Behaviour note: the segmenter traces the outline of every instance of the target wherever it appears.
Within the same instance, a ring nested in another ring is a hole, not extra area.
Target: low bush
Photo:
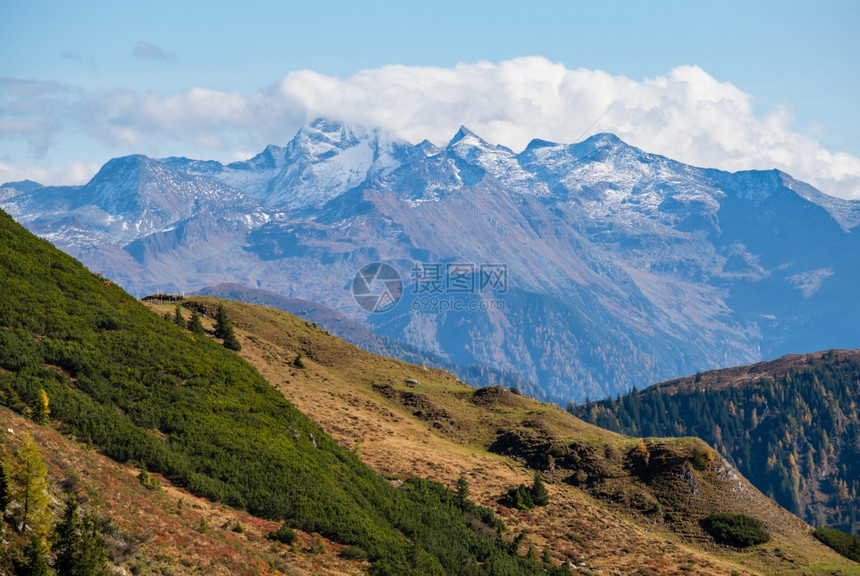
[[[758,519],[743,514],[720,513],[713,514],[702,520],[702,526],[717,542],[735,547],[744,548],[760,544],[766,542],[770,539],[770,535]]]
[[[711,454],[696,447],[693,450],[693,454],[691,462],[694,469],[698,471],[706,471],[713,457]]]
[[[366,561],[368,557],[367,553],[361,548],[357,546],[351,545],[344,549],[340,554],[342,558],[346,559],[362,561]]]
[[[857,562],[860,562],[860,536],[856,535],[851,535],[834,528],[826,527],[820,527],[815,529],[813,535],[820,541],[842,555]]]
[[[142,470],[138,476],[138,479],[145,488],[149,490],[160,490],[161,487],[160,482],[157,477],[151,474],[145,470]]]
[[[286,524],[282,524],[277,530],[269,532],[267,536],[268,539],[274,541],[289,545],[294,543],[296,541],[297,537],[296,533]]]
[[[504,502],[506,506],[520,510],[528,510],[534,507],[535,505],[529,490],[524,484],[519,484],[521,485],[509,489],[505,496]]]
[[[505,496],[504,501],[507,506],[513,508],[520,510],[527,510],[539,506],[546,506],[549,502],[549,495],[540,475],[536,475],[531,488],[523,484],[516,487],[509,489]]]

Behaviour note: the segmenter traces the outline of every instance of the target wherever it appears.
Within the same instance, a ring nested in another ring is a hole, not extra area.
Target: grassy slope
[[[507,387],[516,386],[527,394],[542,397],[543,392],[538,386],[515,373],[486,366],[457,366],[434,354],[384,336],[379,336],[363,325],[331,309],[312,302],[288,297],[270,291],[252,288],[235,283],[224,283],[201,289],[197,295],[238,301],[266,306],[291,313],[323,327],[339,337],[364,349],[381,355],[400,359],[408,362],[438,367],[453,372],[465,381],[470,383],[477,382],[498,384]]]
[[[555,407],[497,389],[476,393],[449,374],[375,356],[335,338],[307,322],[275,310],[231,302],[226,304],[244,345],[242,354],[293,402],[343,444],[360,451],[363,459],[383,474],[399,477],[426,476],[451,485],[461,473],[466,473],[478,502],[495,506],[514,533],[525,529],[536,546],[550,545],[556,559],[569,559],[609,573],[678,573],[727,574],[731,572],[780,574],[828,573],[836,569],[860,575],[860,567],[835,554],[812,538],[806,525],[765,498],[697,439],[647,440],[648,465],[638,451],[638,441],[591,426]],[[763,520],[775,538],[769,543],[744,553],[715,546],[699,527],[697,520],[714,511],[746,512]],[[544,471],[553,500],[549,507],[524,513],[507,510],[496,502],[506,489],[531,478],[522,462]],[[710,452],[715,458],[702,473],[687,466],[695,450]],[[197,297],[188,304],[213,311],[216,301]],[[590,478],[575,488],[570,479],[577,470],[588,471]],[[305,370],[291,365],[299,352],[304,356]]]
[[[81,264],[30,234],[0,212],[0,402],[26,414],[44,389],[51,400],[52,417],[81,442],[91,444],[118,462],[140,462],[193,493],[243,509],[263,518],[287,519],[293,526],[362,547],[371,557],[379,573],[408,574],[461,571],[469,559],[481,560],[475,570],[484,573],[531,573],[535,570],[488,535],[481,535],[459,509],[451,505],[452,497],[418,481],[396,489],[305,417],[240,357],[206,338],[197,338],[156,316],[115,285],[88,272]]]

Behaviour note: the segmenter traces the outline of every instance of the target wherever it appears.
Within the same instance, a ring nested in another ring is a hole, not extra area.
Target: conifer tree
[[[192,333],[196,335],[203,336],[205,333],[204,327],[203,327],[199,313],[195,310],[192,310],[191,318],[188,322],[188,328]]]
[[[215,321],[214,334],[215,338],[224,339],[230,330],[232,332],[232,326],[223,305],[219,305],[217,311]]]
[[[107,565],[107,558],[105,545],[98,520],[89,513],[81,517],[76,497],[72,494],[68,497],[62,519],[56,528],[57,541],[55,547],[57,554],[55,565],[58,576],[99,576],[105,572]]]
[[[107,569],[107,552],[106,547],[102,533],[102,526],[100,522],[93,513],[89,512],[83,516],[82,531],[82,547],[83,553],[80,568],[74,576],[99,576],[106,573]]]
[[[551,554],[549,546],[548,545],[543,548],[542,555],[542,563],[548,567],[554,566],[553,565]]]
[[[44,424],[47,422],[50,412],[48,396],[44,389],[40,389],[38,395],[33,412],[33,421],[39,424]]]
[[[181,307],[177,305],[174,311],[173,319],[174,324],[175,324],[181,328],[185,329],[187,327],[186,322],[181,312]]]
[[[228,335],[224,340],[223,345],[229,349],[237,352],[241,350],[241,345],[235,335],[231,331]]]
[[[77,499],[74,494],[70,494],[67,499],[61,522],[56,526],[56,533],[57,541],[54,548],[57,552],[55,567],[60,576],[73,574],[75,567],[79,561],[81,542],[81,532],[82,524],[79,516]]]
[[[5,538],[5,524],[0,517],[0,574],[14,574],[14,567],[9,549],[9,545]]]
[[[536,506],[546,506],[549,502],[549,495],[540,475],[541,474],[536,474],[530,492],[532,500]]]
[[[11,486],[10,499],[13,506],[13,515],[19,532],[23,532],[27,528],[44,540],[50,531],[50,518],[47,469],[37,447],[35,442],[29,434],[25,433],[12,461],[10,473]]]
[[[35,533],[31,533],[24,551],[23,564],[18,567],[15,573],[24,576],[49,576],[50,570],[47,559],[47,549],[43,538]]]
[[[465,509],[468,503],[469,491],[468,481],[466,480],[465,475],[461,474],[457,480],[456,489],[456,493],[458,505],[461,509]]]
[[[231,350],[238,351],[242,348],[236,337],[231,323],[223,306],[219,305],[216,317],[215,334],[216,337],[222,339],[225,347]]]
[[[510,488],[505,497],[505,502],[507,506],[515,508],[519,510],[527,510],[533,508],[535,505],[531,495],[531,489],[523,484],[518,485],[520,486]]]

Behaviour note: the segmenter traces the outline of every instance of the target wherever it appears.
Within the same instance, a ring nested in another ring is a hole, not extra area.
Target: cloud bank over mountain
[[[319,116],[381,128],[415,143],[426,138],[441,145],[463,124],[489,141],[499,142],[519,152],[533,138],[569,143],[599,132],[612,132],[634,145],[695,165],[731,170],[779,168],[831,195],[860,199],[860,157],[825,149],[816,140],[813,128],[797,130],[790,110],[780,107],[767,111],[755,110],[753,98],[730,83],[719,81],[697,66],[679,66],[664,75],[638,80],[597,70],[571,69],[541,57],[524,57],[497,63],[481,62],[446,68],[396,65],[361,71],[343,80],[308,70],[291,72],[280,82],[251,94],[197,88],[177,94],[115,92],[82,93],[60,86],[38,92],[14,90],[15,83],[0,84],[6,138],[20,138],[40,155],[57,143],[64,131],[79,131],[109,149],[158,155],[202,153],[228,161],[247,157],[267,143],[287,140],[306,122]],[[61,175],[62,169],[42,167],[38,173],[26,174],[27,166],[0,162],[0,181]],[[79,169],[63,181],[67,183],[84,173]]]

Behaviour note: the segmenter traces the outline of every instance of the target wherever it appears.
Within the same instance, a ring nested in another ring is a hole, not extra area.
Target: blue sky
[[[287,140],[307,115],[344,111],[344,121],[377,122],[402,137],[440,140],[463,122],[487,139],[517,148],[529,136],[571,141],[606,109],[611,111],[594,130],[616,132],[638,146],[688,161],[730,169],[780,167],[842,197],[860,195],[860,116],[856,105],[860,87],[860,3],[851,1],[795,2],[459,2],[405,3],[383,2],[87,2],[83,3],[3,1],[0,12],[0,180],[26,176],[60,182],[81,181],[111,156],[136,152],[158,155],[178,154],[227,160],[254,153],[276,137],[239,110],[251,108]],[[402,108],[393,95],[386,105],[395,119],[358,109],[373,98],[373,82],[402,96],[407,81],[427,89],[423,96],[411,88]],[[557,78],[545,90],[584,83],[556,103],[520,92],[518,85],[539,82],[541,73]],[[444,109],[437,126],[411,121],[439,108],[433,97],[482,101],[485,112],[467,106],[462,118],[454,118],[457,105]],[[743,125],[711,142],[707,134],[726,124],[719,115],[745,118]],[[683,122],[663,129],[647,125],[680,115],[699,131],[686,133]],[[714,107],[714,90],[730,105],[701,116],[700,97]],[[509,102],[536,101],[538,119],[530,125],[529,115]],[[494,110],[496,91],[510,99]],[[208,111],[212,117],[190,119],[192,112]],[[663,120],[654,117],[654,106],[663,107]],[[361,71],[371,71],[362,83],[354,76]],[[648,113],[625,114],[625,110],[648,108]],[[566,119],[553,121],[563,107]],[[582,118],[570,117],[577,106]],[[702,150],[687,152],[699,142]],[[674,105],[680,112],[664,113]]]

